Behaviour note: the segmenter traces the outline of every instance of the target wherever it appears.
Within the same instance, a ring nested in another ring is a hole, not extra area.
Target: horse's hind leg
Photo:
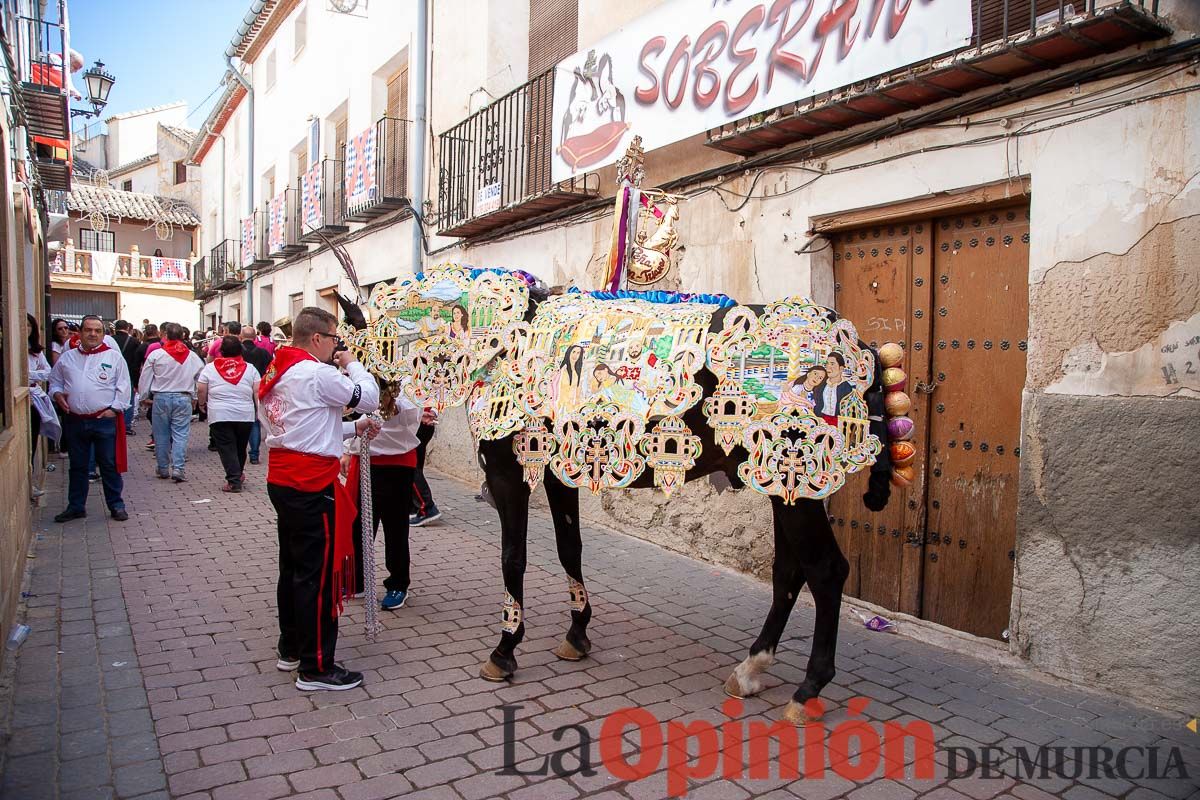
[[[725,693],[735,697],[750,697],[761,691],[762,685],[758,676],[772,664],[780,640],[799,593],[804,585],[804,573],[801,569],[793,535],[789,535],[788,528],[796,524],[794,508],[786,506],[776,497],[772,497],[774,540],[774,555],[772,575],[773,595],[772,604],[760,633],[746,657],[729,676],[724,687]]]
[[[593,612],[583,579],[581,566],[582,548],[578,509],[578,490],[567,487],[551,474],[547,473],[544,482],[554,525],[559,560],[567,576],[571,607],[571,625],[564,639],[554,651],[556,656],[563,660],[578,661],[585,657],[592,647],[587,635],[587,628]]]
[[[799,561],[815,603],[815,618],[813,638],[805,679],[798,687],[784,713],[784,719],[801,724],[810,718],[805,712],[805,703],[818,697],[823,688],[831,682],[836,673],[835,660],[843,588],[849,573],[849,564],[839,548],[823,505],[816,501],[802,501],[797,507],[800,515],[799,527],[791,531],[796,538]]]
[[[526,548],[530,489],[523,479],[523,472],[513,452],[511,439],[480,442],[480,452],[489,491],[495,501],[501,525],[502,567],[505,595],[500,643],[481,667],[480,677],[497,683],[511,677],[517,668],[515,649],[523,638],[525,629],[523,621],[523,582],[527,561]]]

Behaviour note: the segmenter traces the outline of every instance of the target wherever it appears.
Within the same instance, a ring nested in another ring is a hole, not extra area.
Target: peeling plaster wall
[[[831,173],[802,188],[814,174],[801,168],[768,170],[754,189],[765,196],[732,213],[713,192],[685,202],[680,225],[679,284],[691,291],[724,292],[744,302],[761,302],[797,293],[832,302],[832,262],[818,241],[801,254],[813,217],[1026,176],[1031,179],[1030,326],[1024,445],[1031,454],[1022,468],[1012,648],[1040,669],[1167,705],[1192,702],[1186,664],[1195,663],[1200,602],[1183,588],[1200,567],[1196,538],[1194,477],[1174,458],[1199,427],[1195,368],[1199,372],[1200,275],[1193,259],[1200,243],[1200,152],[1194,131],[1200,118],[1200,99],[1193,93],[1146,102],[1041,134],[965,147],[948,147],[1003,130],[996,125],[926,129],[830,157],[824,168]],[[687,485],[672,504],[646,490],[583,499],[584,516],[677,551],[765,576],[770,573],[770,513],[765,499],[745,492],[717,494],[707,482]],[[554,284],[595,285],[610,233],[611,215],[439,253],[439,259],[523,268]],[[453,410],[431,448],[430,463],[458,477],[480,480],[461,410]],[[1080,99],[1072,89],[986,114],[995,118]],[[1182,72],[1153,84],[1158,91],[1190,85],[1196,78]],[[750,192],[752,176],[741,176],[725,186],[740,195]],[[1164,387],[1162,367],[1174,363],[1180,384]],[[1030,462],[1036,457],[1046,478],[1036,485]],[[1087,86],[1089,91],[1113,88],[1128,78]],[[694,155],[681,152],[679,163],[691,163]]]

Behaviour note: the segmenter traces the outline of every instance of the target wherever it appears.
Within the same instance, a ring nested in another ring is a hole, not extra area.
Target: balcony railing
[[[160,258],[142,255],[138,252],[120,253],[80,250],[68,245],[51,265],[51,278],[79,278],[116,285],[123,283],[153,284],[166,287],[179,288],[193,282],[193,265],[185,258]]]
[[[1113,64],[1086,64],[1065,70],[1061,67],[1169,35],[1171,30],[1157,17],[1158,0],[972,0],[973,33],[969,46],[945,56],[910,65],[900,70],[708,130],[708,146],[745,156],[820,136],[822,141],[802,150],[805,157],[813,158],[906,130],[952,119],[1091,80],[1114,77]],[[1045,70],[1059,70],[1056,74],[1031,86],[1013,85],[1014,79]],[[968,94],[973,93],[968,113],[949,102],[934,110],[927,107]],[[846,137],[825,136],[852,128],[863,128]],[[876,136],[864,126],[883,121]],[[1124,73],[1140,67],[1126,64]],[[993,88],[991,95],[979,91]]]
[[[269,258],[287,258],[307,250],[307,246],[301,242],[301,205],[299,201],[300,196],[297,190],[290,187],[264,205],[265,218],[267,234],[267,253]]]
[[[320,242],[322,235],[329,236],[347,232],[349,228],[346,222],[343,163],[339,160],[326,158],[297,181],[300,195],[301,242]]]
[[[63,1],[44,5],[46,13],[56,8],[55,19],[43,17],[43,4],[29,4],[34,16],[17,16],[14,40],[16,67],[21,84],[20,89],[31,141],[45,188],[70,190],[71,148],[68,109],[69,78]]]
[[[268,252],[267,224],[268,212],[264,211],[255,211],[251,219],[251,234],[249,242],[239,242],[239,263],[242,269],[247,270],[259,269],[274,264]],[[245,219],[241,223],[245,225]]]
[[[385,117],[345,145],[340,155],[345,166],[346,217],[347,221],[364,222],[404,206],[410,194],[408,179],[408,145],[411,123],[407,120]]]
[[[551,179],[552,117],[554,76],[552,69],[522,85],[439,136],[439,184],[438,211],[442,235],[471,236],[502,225],[565,207],[597,194],[597,189],[587,189],[587,175],[555,184]]]
[[[201,257],[192,265],[193,287],[194,296],[198,299],[205,299],[215,294],[209,273],[207,257]]]
[[[232,239],[225,239],[210,251],[208,258],[209,273],[211,280],[211,286],[215,289],[224,289],[235,288],[241,285],[245,280],[244,272],[238,268],[238,255],[239,243]]]

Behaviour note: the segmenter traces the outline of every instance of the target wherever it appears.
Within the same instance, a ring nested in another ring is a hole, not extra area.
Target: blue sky
[[[210,96],[225,71],[223,53],[250,4],[250,0],[69,0],[72,47],[84,56],[88,68],[98,58],[117,79],[102,117],[184,99],[189,105],[188,127],[199,128],[217,95]],[[79,90],[86,91],[77,73],[74,80]],[[85,101],[76,103],[74,107],[89,108]],[[91,118],[89,124],[95,126],[98,120]],[[77,117],[75,127],[83,124]]]

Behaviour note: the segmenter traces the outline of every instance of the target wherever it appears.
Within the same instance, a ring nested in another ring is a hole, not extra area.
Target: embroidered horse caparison
[[[733,487],[749,487],[771,498],[774,520],[774,599],[758,640],[724,686],[729,694],[748,697],[761,689],[757,675],[769,666],[800,589],[808,584],[817,609],[808,671],[784,714],[794,722],[803,719],[802,706],[832,680],[842,587],[850,569],[835,540],[822,501],[843,485],[847,474],[870,468],[868,508],[882,510],[890,494],[880,371],[874,353],[859,340],[852,323],[803,298],[788,298],[762,307],[738,305],[724,296],[629,292],[549,295],[526,273],[443,265],[407,281],[377,287],[369,301],[374,319],[361,331],[343,330],[347,343],[370,369],[398,382],[416,404],[443,408],[466,403],[490,495],[500,516],[505,603],[500,642],[481,669],[482,678],[499,681],[511,677],[517,668],[515,652],[524,635],[523,596],[529,495],[543,482],[555,528],[560,561],[568,577],[571,624],[555,655],[567,660],[583,659],[592,647],[586,633],[592,612],[582,572],[577,489],[594,491],[654,487],[669,494],[684,482],[721,472]]]

